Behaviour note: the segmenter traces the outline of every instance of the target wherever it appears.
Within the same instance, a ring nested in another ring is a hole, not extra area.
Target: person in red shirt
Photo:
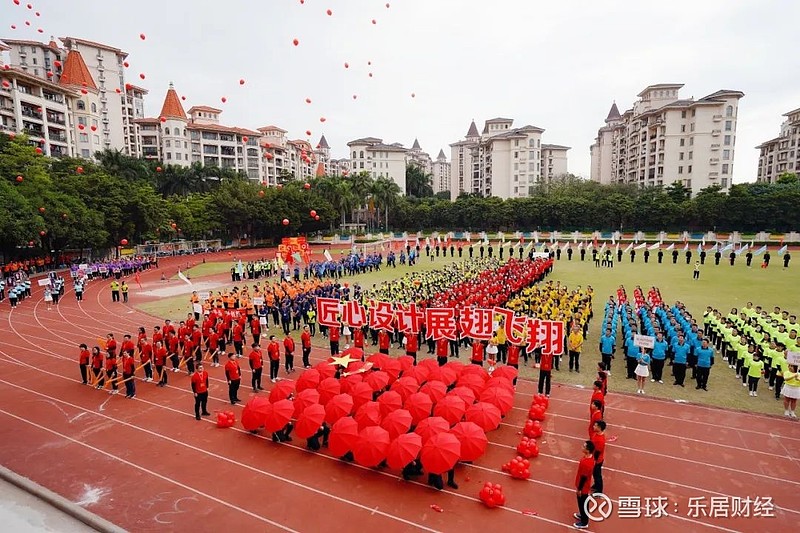
[[[594,432],[594,423],[603,419],[602,404],[599,400],[594,400],[590,405],[590,419],[588,429],[588,434],[590,439]]]
[[[512,344],[508,344],[506,359],[507,365],[512,367],[519,370],[519,359],[520,351],[525,349],[524,345]],[[515,377],[513,381],[513,385],[516,386],[517,378]]]
[[[167,340],[166,345],[168,352],[170,358],[172,363],[172,371],[177,373],[179,369],[180,357],[179,359],[180,340],[172,330],[167,336]]]
[[[353,346],[362,350],[364,350],[364,332],[362,328],[354,328],[353,333]]]
[[[91,355],[86,344],[80,344],[79,349],[80,349],[79,358],[79,366],[82,382],[82,384],[87,385],[88,383],[88,368],[90,361]]]
[[[472,341],[471,359],[471,363],[478,365],[483,366],[484,358],[484,350],[485,348],[483,342],[474,338]]]
[[[411,356],[414,360],[414,366],[417,362],[418,340],[418,335],[415,333],[406,333],[404,338],[405,340],[405,348],[407,356]]]
[[[602,407],[600,411],[604,413],[604,407],[605,403],[604,399],[604,395],[602,391],[603,385],[602,381],[594,381],[594,390],[592,394],[590,402],[590,407],[595,400],[600,401]]]
[[[250,325],[251,333],[253,337],[253,343],[258,345],[260,343],[261,327],[258,316],[254,316],[250,321]]]
[[[131,399],[135,396],[135,382],[134,378],[135,366],[135,360],[133,356],[133,350],[122,352],[122,380],[125,386],[126,394],[126,398]]]
[[[219,367],[220,342],[220,336],[214,328],[210,329],[206,340],[209,354],[212,360],[211,367]]]
[[[123,336],[123,341],[120,347],[120,354],[123,355],[127,352],[133,352],[135,348],[134,344],[132,340],[131,335],[127,334]]]
[[[241,357],[243,353],[244,332],[241,325],[238,321],[233,324],[232,334],[232,338],[235,352],[237,357]]]
[[[191,331],[196,323],[196,321],[194,317],[194,313],[188,313],[187,316],[186,323],[186,327]]]
[[[167,356],[167,350],[161,341],[156,341],[154,344],[154,359],[155,369],[159,376],[159,382],[156,386],[163,387],[167,385],[167,375],[168,373],[165,368]]]
[[[110,383],[112,387],[110,394],[117,394],[118,392],[117,379],[118,375],[117,370],[117,360],[115,352],[108,352],[105,363],[105,375],[107,379]]]
[[[340,325],[339,326],[329,328],[329,332],[330,350],[331,356],[338,355],[339,353],[339,342],[341,331]]]
[[[92,350],[91,362],[93,378],[96,388],[100,389],[104,387],[103,368],[104,359],[99,347],[95,346]]]
[[[112,333],[107,334],[106,349],[107,352],[110,357],[116,358],[117,354],[117,343]]]
[[[217,333],[219,338],[218,343],[218,350],[220,354],[224,354],[226,351],[227,334],[226,332],[224,319],[218,317],[215,327]],[[216,366],[219,366],[218,361]]]
[[[202,335],[199,325],[195,324],[190,332],[190,336],[192,341],[192,345],[194,358],[196,363],[202,360],[202,342],[203,344]]]
[[[195,372],[191,378],[191,385],[195,401],[194,411],[196,420],[201,420],[201,416],[211,416],[207,409],[209,381],[209,375],[204,369],[203,363],[199,362]]]
[[[580,459],[575,481],[575,485],[578,507],[578,512],[573,515],[578,521],[573,526],[577,529],[587,529],[589,524],[589,519],[586,513],[586,501],[589,495],[594,465],[594,444],[589,440],[584,442],[583,451],[583,457]]]
[[[606,424],[602,419],[594,423],[593,427],[594,431],[590,438],[595,447],[594,454],[593,484],[591,488],[592,493],[603,493],[603,488],[602,469],[604,461],[604,455],[606,444],[605,432]]]
[[[391,341],[388,333],[384,330],[379,330],[378,335],[378,344],[380,353],[388,355]]]
[[[147,335],[146,331],[144,327],[140,327],[138,328],[137,341],[137,345],[136,343],[137,348],[145,341],[147,340]]]
[[[439,366],[443,366],[447,363],[448,359],[448,355],[449,343],[448,339],[443,337],[437,340],[436,339],[435,351],[436,355]]]
[[[162,327],[162,332],[164,336],[169,336],[170,332],[175,333],[176,331],[174,326],[169,319],[167,319],[163,328]]]
[[[146,338],[142,340],[139,346],[140,359],[144,370],[145,378],[145,382],[151,382],[153,377],[152,366],[151,362],[153,349],[150,343],[149,343]]]
[[[551,375],[553,364],[553,354],[541,354],[539,366],[540,371],[539,375],[538,390],[539,394],[545,393],[548,398],[549,397],[551,388]]]
[[[606,369],[606,365],[602,360],[598,364],[598,378],[603,384],[602,391],[604,396],[607,395],[608,385],[608,373]]]
[[[229,388],[229,399],[232,405],[242,401],[238,397],[238,391],[241,379],[241,370],[237,360],[236,362],[236,354],[232,353],[228,353],[228,360],[224,367],[226,378]]]
[[[276,382],[278,375],[280,360],[280,346],[274,335],[270,335],[269,340],[270,341],[267,347],[267,351],[270,362],[270,379],[272,383]]]
[[[251,380],[251,384],[253,391],[264,390],[261,385],[261,381],[263,366],[263,357],[260,348],[256,342],[251,345],[252,349],[248,356],[249,363],[252,373]]]
[[[285,351],[285,369],[288,374],[294,372],[293,363],[295,346],[295,342],[291,335],[287,333],[285,337],[283,342]]]
[[[304,368],[308,368],[311,366],[309,360],[311,349],[311,336],[310,331],[308,325],[304,325],[301,335],[302,359]],[[362,336],[362,344],[363,342],[363,334]]]
[[[195,370],[195,365],[194,352],[195,348],[190,336],[187,335],[184,339],[183,344],[182,362],[179,364],[186,365],[187,375],[191,376]]]
[[[152,342],[155,347],[155,343],[160,341],[163,342],[164,336],[164,335],[161,330],[160,326],[155,326],[154,329],[152,338]]]

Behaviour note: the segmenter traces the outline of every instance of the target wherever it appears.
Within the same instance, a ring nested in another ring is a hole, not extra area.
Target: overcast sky
[[[589,148],[614,99],[622,110],[631,107],[640,89],[655,83],[685,83],[681,96],[698,98],[722,88],[741,90],[734,173],[736,182],[753,181],[757,170],[757,144],[776,136],[785,112],[800,107],[800,69],[793,59],[800,47],[800,2],[775,0],[714,2],[677,0],[655,3],[646,1],[418,0],[386,0],[218,0],[102,0],[34,0],[33,10],[1,0],[2,35],[38,40],[69,35],[105,43],[130,52],[129,82],[149,88],[146,113],[157,116],[170,80],[187,100],[183,104],[221,106],[223,124],[252,128],[275,124],[289,130],[290,138],[305,138],[310,129],[314,145],[324,132],[336,157],[347,156],[346,141],[367,135],[410,146],[416,136],[433,158],[442,147],[450,158],[449,144],[462,139],[473,117],[481,129],[484,120],[498,116],[513,118],[516,126],[531,124],[544,128],[544,142],[569,145],[569,171],[588,177],[590,165]]]

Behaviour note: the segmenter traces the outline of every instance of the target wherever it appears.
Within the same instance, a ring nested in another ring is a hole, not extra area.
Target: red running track
[[[512,480],[499,467],[513,457],[535,386],[520,380],[515,406],[498,430],[490,433],[490,448],[479,461],[457,467],[458,490],[437,492],[423,484],[403,481],[398,472],[363,468],[293,443],[277,444],[239,429],[219,430],[211,420],[194,421],[190,388],[186,374],[170,374],[167,389],[139,381],[136,399],[130,400],[79,384],[76,346],[112,331],[120,335],[145,325],[149,331],[158,320],[123,304],[111,304],[106,283],[90,283],[80,306],[69,290],[57,308],[47,311],[37,286],[32,297],[12,311],[5,302],[0,309],[0,321],[6,333],[0,339],[0,421],[3,432],[0,459],[4,465],[129,530],[220,530],[237,526],[253,530],[317,531],[379,529],[383,531],[486,531],[489,526],[553,532],[570,528],[576,507],[573,483],[582,441],[586,438],[589,391],[579,388],[555,386],[530,481]],[[788,531],[800,516],[793,502],[800,484],[800,426],[790,420],[615,394],[612,380],[606,415],[608,434],[618,437],[606,450],[605,491],[617,503],[627,497],[640,497],[643,516],[645,498],[668,497],[667,517],[622,518],[615,512],[608,520],[590,525],[592,531],[672,531],[679,526],[691,531]],[[772,498],[775,517],[689,517],[689,497],[732,504],[731,497]],[[477,495],[485,480],[504,484],[508,507],[490,510],[478,502]],[[211,368],[210,408],[230,409],[221,368]],[[145,288],[156,286],[160,271],[187,258],[162,260],[162,268],[141,275]],[[327,355],[316,348],[311,357],[321,361]]]

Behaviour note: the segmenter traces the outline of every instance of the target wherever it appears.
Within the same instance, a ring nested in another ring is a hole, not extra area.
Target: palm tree
[[[360,217],[361,211],[364,207],[367,199],[370,193],[373,180],[369,173],[364,171],[349,177],[355,199],[354,206],[354,215],[352,218],[356,219],[357,224],[361,222]]]
[[[420,198],[433,196],[432,181],[432,174],[426,174],[422,168],[415,164],[411,164],[406,166],[406,195]]]
[[[371,194],[375,201],[376,205],[380,207],[384,212],[384,217],[385,221],[384,228],[388,232],[388,213],[390,208],[396,205],[398,197],[403,192],[398,185],[391,179],[384,177],[378,177],[373,184]]]
[[[111,175],[133,181],[153,175],[145,162],[141,159],[128,156],[118,149],[114,150],[107,149],[95,154],[101,166]]]
[[[336,203],[332,204],[338,208],[342,218],[342,228],[346,223],[346,214],[352,210],[357,201],[356,193],[354,193],[352,183],[346,180],[340,180],[335,186],[335,197]]]

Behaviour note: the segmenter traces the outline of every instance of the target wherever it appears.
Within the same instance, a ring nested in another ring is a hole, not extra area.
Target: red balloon
[[[145,75],[144,73],[140,73],[139,77],[141,78],[139,79],[145,80]]]
[[[375,19],[371,19],[373,20],[371,21],[373,25],[377,24],[376,20]]]
[[[43,230],[39,232],[40,236],[42,236],[42,237],[46,235],[46,231]]]
[[[84,172],[84,168],[82,166],[78,166],[76,169],[76,171],[78,174],[82,174]]]
[[[186,99],[186,97],[185,96],[181,96],[181,98],[184,102]]]
[[[281,189],[283,188],[283,185],[281,184],[277,184],[276,188],[280,190]]]
[[[84,88],[83,87],[80,91],[83,95],[88,94],[88,90]]]
[[[128,240],[123,238],[120,242],[121,245],[124,246],[128,245]]]
[[[320,216],[318,215],[317,215],[313,218],[317,221],[321,220],[320,219]]]
[[[221,100],[222,103],[226,103],[227,102],[227,98],[226,97],[222,97]]]
[[[45,31],[41,28],[38,28],[37,31],[38,33],[42,33]]]
[[[370,79],[371,78],[373,77],[373,73],[370,72],[369,75]]]
[[[289,224],[289,220],[285,218],[282,220],[282,224],[285,226],[288,226]]]
[[[10,87],[10,83],[6,80],[4,80],[2,81],[2,85],[5,89],[6,88]]]
[[[159,166],[155,168],[156,172],[162,172],[162,167]]]
[[[244,85],[245,84],[245,80],[244,79],[240,79],[239,82],[240,85]]]
[[[368,61],[368,66],[371,66],[371,61],[372,60]]]
[[[299,41],[296,37],[294,40],[293,38],[293,44],[294,46],[298,46],[299,45]]]
[[[306,98],[305,101],[307,104],[311,104],[311,102],[312,102],[310,98]]]
[[[304,189],[308,190],[308,189],[312,188],[311,187],[310,183],[305,183],[304,185]]]
[[[127,68],[130,66],[128,62],[126,60],[124,63],[123,61],[123,65],[126,69]]]
[[[385,6],[387,9],[390,8],[390,4],[388,3],[386,3]]]
[[[20,0],[13,0],[13,2],[15,5],[19,5],[20,4]]]
[[[115,91],[117,94],[121,94],[121,90],[118,88],[116,88]]]
[[[357,99],[357,95],[355,94],[351,97],[355,100]]]
[[[326,118],[324,117],[320,117],[320,122],[324,123],[326,120]]]
[[[317,214],[316,210],[311,210],[310,212],[310,216],[313,218],[314,218],[318,215]]]
[[[39,207],[39,211],[40,213],[44,213],[46,210],[46,208],[44,207]]]
[[[84,130],[85,128],[83,124],[79,124],[78,127],[79,130]]]
[[[29,247],[33,247],[34,245],[34,241],[29,241],[28,243]]]
[[[90,128],[92,131],[96,131],[97,130],[97,126],[92,125]]]
[[[24,180],[23,176],[19,175],[16,178],[16,182],[19,183],[23,182]]]
[[[166,117],[162,117],[164,116],[160,117],[160,121],[163,123],[166,122],[167,118],[166,120]]]
[[[243,136],[242,139],[243,142],[246,143],[248,142],[249,138],[247,136]]]
[[[47,77],[49,78],[54,76],[54,73],[52,71],[48,71],[46,74]]]
[[[349,63],[345,62],[344,65],[345,68],[349,68]]]
[[[62,64],[60,61],[56,60],[55,62],[54,60],[54,66],[57,68],[61,68]]]
[[[305,132],[307,136],[311,136],[312,132],[310,130],[306,130],[306,132]]]
[[[328,16],[331,16],[332,14],[332,10],[330,9],[329,8],[326,12]]]
[[[16,29],[16,25],[13,24],[10,26],[12,30],[15,30]]]
[[[145,40],[146,38],[145,34],[143,33],[142,32],[139,36],[141,40]]]
[[[43,151],[40,147],[36,147],[35,150],[36,153],[38,154],[42,154],[43,152]]]
[[[414,98],[415,98],[416,94],[415,96],[415,93],[411,93],[411,97]]]
[[[171,226],[173,229],[177,228],[177,224],[176,223],[172,223]]]
[[[125,85],[125,90],[128,91],[132,90],[133,86],[131,85],[133,84],[127,83]]]

